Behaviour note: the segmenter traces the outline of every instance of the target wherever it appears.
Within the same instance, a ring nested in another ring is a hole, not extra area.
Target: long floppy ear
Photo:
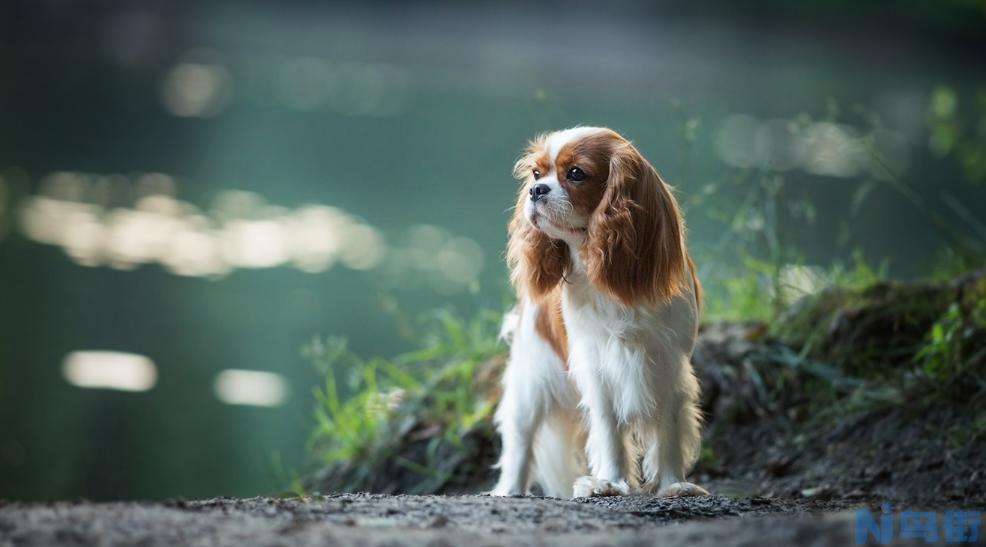
[[[536,165],[535,156],[543,150],[544,136],[539,136],[528,144],[524,154],[516,163],[513,171],[514,177],[522,182],[513,216],[508,226],[509,238],[507,250],[507,261],[511,274],[511,280],[519,294],[526,295],[535,300],[539,300],[559,284],[570,262],[569,250],[566,244],[561,241],[552,239],[532,225],[524,216],[525,201],[528,197],[528,187],[532,182],[532,170]]]
[[[583,250],[587,274],[592,282],[615,298],[627,305],[643,302],[667,301],[682,291],[687,263],[683,234],[684,228],[678,205],[669,187],[645,158],[627,141],[616,143],[610,161],[610,171],[604,195],[589,223],[588,234]]]

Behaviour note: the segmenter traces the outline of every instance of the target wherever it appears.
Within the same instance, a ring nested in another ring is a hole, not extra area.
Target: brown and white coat
[[[629,141],[606,128],[579,127],[543,135],[531,141],[513,172],[522,183],[510,228],[507,259],[519,303],[506,322],[512,350],[504,378],[504,394],[495,415],[503,446],[495,495],[525,495],[535,480],[547,496],[561,497],[626,494],[637,491],[671,495],[699,495],[707,492],[684,479],[697,457],[700,443],[699,387],[689,363],[698,328],[701,288],[685,244],[683,219],[671,189]]]

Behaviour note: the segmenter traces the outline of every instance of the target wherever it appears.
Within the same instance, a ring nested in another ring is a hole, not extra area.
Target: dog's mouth
[[[574,234],[583,234],[587,231],[587,227],[583,226],[572,226],[566,223],[561,222],[552,218],[548,215],[536,210],[531,213],[530,222],[537,228],[543,230],[542,223],[550,225],[552,228]]]

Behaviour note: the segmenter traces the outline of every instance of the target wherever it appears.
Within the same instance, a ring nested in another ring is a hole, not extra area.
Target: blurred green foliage
[[[986,360],[986,299],[977,301],[969,310],[964,310],[958,302],[952,304],[932,326],[925,338],[925,343],[915,355],[915,361],[921,365],[921,372],[928,378],[933,379],[943,393],[952,394],[957,386],[964,392],[976,387],[980,390],[986,390],[986,376],[981,366]]]
[[[932,153],[941,158],[953,157],[962,168],[967,179],[977,185],[986,181],[986,128],[982,127],[986,119],[986,90],[979,89],[972,100],[972,108],[960,111],[959,99],[955,89],[946,85],[939,85],[933,90],[929,107],[929,123],[930,131],[929,146]]]
[[[797,132],[819,121],[830,123],[853,123],[865,129],[858,142],[876,167],[876,172],[862,172],[851,181],[853,189],[838,233],[826,243],[836,245],[848,259],[837,259],[829,264],[810,264],[805,255],[805,235],[816,230],[817,209],[815,202],[799,190],[800,183],[790,173],[766,162],[734,171],[725,178],[707,183],[702,191],[688,196],[685,203],[691,214],[701,214],[724,228],[720,243],[696,250],[701,276],[707,289],[706,319],[773,319],[796,299],[829,286],[862,287],[887,277],[891,263],[889,254],[879,254],[875,265],[867,262],[856,240],[865,230],[859,226],[871,221],[864,206],[881,186],[903,199],[918,221],[946,241],[928,270],[932,279],[947,279],[986,265],[986,223],[976,208],[947,191],[933,197],[917,191],[923,181],[911,180],[896,172],[875,144],[883,126],[878,114],[859,105],[847,109],[831,98],[820,118],[804,113],[789,118],[789,131]],[[986,178],[986,88],[977,89],[971,96],[962,96],[951,85],[937,85],[928,96],[928,148],[941,164],[940,170],[971,186],[980,186]],[[742,188],[742,199],[729,207],[708,203],[706,198],[724,187]],[[703,126],[700,118],[688,118],[682,123],[681,138],[686,151],[696,139],[695,133]],[[801,268],[801,286],[792,285],[786,274]],[[958,168],[950,172],[949,164]]]
[[[389,457],[396,440],[413,433],[426,441],[425,458],[419,462],[398,456],[398,464],[411,471],[440,483],[448,477],[441,469],[449,451],[461,448],[462,440],[471,429],[490,415],[496,401],[477,398],[477,393],[490,389],[476,390],[475,382],[482,377],[482,368],[496,361],[505,349],[498,339],[501,315],[491,311],[481,312],[471,319],[463,319],[444,309],[426,318],[419,349],[388,359],[378,357],[364,359],[349,350],[344,340],[337,338],[315,339],[302,351],[324,378],[324,383],[314,389],[316,426],[309,441],[309,452],[317,463],[330,468],[344,464],[349,489],[358,490],[372,482],[374,470]]]
[[[849,263],[837,260],[826,268],[808,268],[803,262],[781,265],[747,254],[742,257],[743,272],[723,280],[719,293],[712,293],[705,303],[704,316],[705,320],[728,320],[737,321],[754,320],[771,321],[800,298],[829,287],[862,288],[887,278],[887,263],[886,259],[876,266],[867,263],[861,250],[855,250]],[[802,278],[803,283],[795,283],[786,272],[798,272]]]

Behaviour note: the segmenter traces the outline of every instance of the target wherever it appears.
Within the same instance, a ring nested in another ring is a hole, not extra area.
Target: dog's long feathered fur
[[[500,476],[493,495],[526,494],[535,480],[547,495],[558,497],[625,494],[640,491],[669,495],[705,494],[701,487],[685,482],[685,474],[697,458],[700,442],[699,387],[689,363],[697,332],[701,290],[685,244],[683,221],[672,191],[631,143],[609,129],[581,127],[542,135],[531,142],[513,172],[522,183],[510,229],[507,258],[519,304],[503,324],[512,349],[504,379],[504,393],[495,416],[503,447],[499,462]]]

